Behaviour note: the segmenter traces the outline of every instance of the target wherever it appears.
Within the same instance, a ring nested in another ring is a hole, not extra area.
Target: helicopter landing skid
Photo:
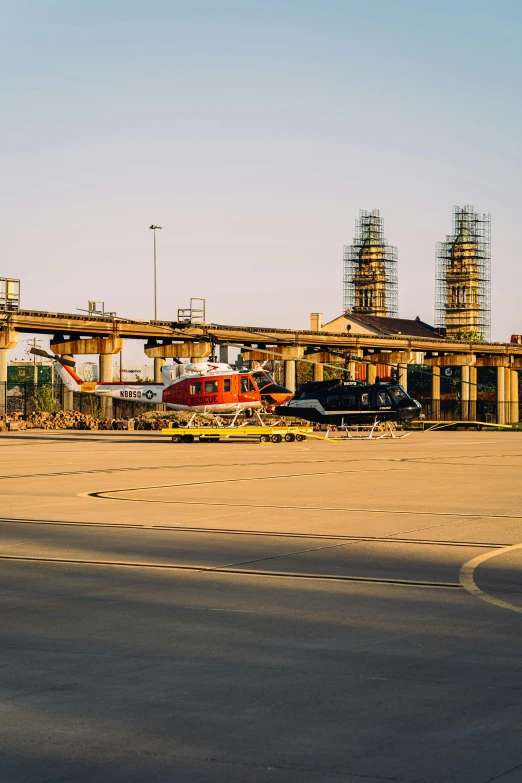
[[[228,426],[233,427],[237,426],[236,422],[238,418],[244,411],[243,409],[238,409],[234,414],[232,421]],[[266,426],[258,410],[255,408],[253,412],[255,417],[258,421],[260,426]]]
[[[346,428],[344,432],[344,438],[355,440],[376,440],[385,438],[400,439],[409,436],[410,432],[399,434],[394,422],[387,421],[383,422],[376,418],[372,425],[360,425],[365,433],[364,435],[354,435]],[[329,428],[324,436],[329,438]]]

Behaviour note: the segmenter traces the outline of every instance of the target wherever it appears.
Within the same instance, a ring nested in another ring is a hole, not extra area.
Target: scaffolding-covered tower
[[[398,313],[398,259],[397,248],[387,245],[383,232],[383,221],[378,210],[367,211],[361,210],[356,225],[355,237],[352,246],[344,246],[344,294],[343,301],[344,311],[386,317],[396,317]]]
[[[461,208],[456,205],[453,209],[453,234],[446,237],[446,241],[437,244],[436,289],[435,321],[438,328],[445,331],[447,337],[484,340],[490,340],[491,312],[490,290],[491,280],[490,228],[491,217],[489,214],[476,213],[473,206],[467,205]]]

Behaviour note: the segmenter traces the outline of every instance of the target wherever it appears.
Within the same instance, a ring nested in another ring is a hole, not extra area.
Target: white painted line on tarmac
[[[509,602],[491,595],[480,589],[474,579],[474,573],[477,567],[491,558],[504,554],[510,551],[522,548],[522,543],[491,551],[481,555],[469,561],[462,566],[459,575],[459,580],[463,588],[472,595],[496,606],[513,611],[518,613],[522,613],[522,606],[517,606]]]

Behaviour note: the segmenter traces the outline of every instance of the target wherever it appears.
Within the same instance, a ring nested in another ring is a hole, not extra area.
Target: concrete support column
[[[511,383],[511,414],[510,419],[511,423],[515,423],[519,422],[520,418],[519,413],[519,385],[518,370],[510,370],[511,378],[510,377]]]
[[[166,359],[156,357],[154,360],[154,383],[162,383],[163,380],[161,370],[166,363]],[[159,411],[165,411],[167,407],[163,404],[159,404],[154,406],[155,409]]]
[[[63,406],[64,410],[73,410],[74,406],[74,393],[68,390],[64,386],[63,399]],[[62,354],[62,358],[69,360],[74,361],[73,355],[67,354]]]
[[[162,383],[162,375],[161,371],[162,367],[166,364],[166,360],[162,358],[154,358],[154,383]]]
[[[470,388],[469,382],[470,380],[470,366],[461,366],[461,373],[460,390],[461,398],[461,420],[465,421],[469,420],[469,410]]]
[[[291,391],[295,393],[296,387],[296,360],[284,360],[284,386]]]
[[[434,420],[440,420],[440,367],[436,366],[432,366],[431,387],[431,398],[432,416]]]
[[[315,352],[307,355],[307,358],[311,361],[313,370],[312,369],[313,377],[313,381],[322,381],[324,378],[324,363],[329,363],[331,360],[330,354],[326,352]]]
[[[510,424],[511,420],[511,372],[510,368],[506,367],[504,368],[505,376],[504,386],[505,390],[505,422]]]
[[[356,376],[356,364],[358,364],[354,361],[349,361],[347,367],[349,374],[349,379],[351,380],[355,380]]]
[[[496,397],[497,419],[497,424],[505,424],[505,367],[497,367],[497,382]]]
[[[112,361],[112,353],[101,353],[99,356],[99,373],[100,381],[105,382],[112,382],[113,378]],[[101,397],[101,403],[102,409],[106,417],[109,418],[112,416],[113,408],[113,399]]]
[[[8,349],[4,348],[0,348],[0,383],[6,383],[7,381],[8,354]]]
[[[12,329],[5,328],[0,330],[0,415],[5,415],[7,407],[7,402],[8,350],[17,346],[18,340],[18,334]]]
[[[376,365],[372,363],[370,363],[366,365],[366,377],[367,383],[372,384],[374,384],[376,379]]]
[[[0,348],[0,416],[5,415],[7,402],[7,378],[8,356],[8,350],[4,348]]]
[[[313,380],[316,381],[322,381],[324,378],[324,369],[323,365],[317,362],[313,364]]]
[[[408,385],[407,376],[407,370],[408,364],[398,364],[398,383],[403,387],[406,392]]]
[[[474,421],[477,419],[477,400],[478,396],[477,377],[477,366],[469,366],[469,420]]]
[[[101,382],[113,382],[112,353],[103,353],[99,355],[99,376]]]

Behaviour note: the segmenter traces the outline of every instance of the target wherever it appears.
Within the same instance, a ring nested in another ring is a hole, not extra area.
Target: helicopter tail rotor
[[[75,371],[75,361],[67,359],[61,356],[52,354],[40,348],[32,347],[29,352],[34,355],[44,357],[52,360],[56,370],[62,381],[68,390],[73,392],[77,391],[81,391],[83,380]]]

